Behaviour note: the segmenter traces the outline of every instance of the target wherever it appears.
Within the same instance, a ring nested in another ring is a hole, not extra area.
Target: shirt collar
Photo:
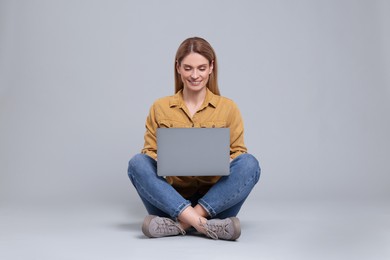
[[[217,106],[218,96],[213,93],[207,88],[206,89],[207,93],[206,94],[205,100],[201,108],[202,109],[207,106],[210,105],[214,107],[214,108]],[[172,97],[169,104],[171,108],[172,107],[178,106],[180,107],[184,106],[184,102],[182,93],[182,89],[179,91],[173,96]]]

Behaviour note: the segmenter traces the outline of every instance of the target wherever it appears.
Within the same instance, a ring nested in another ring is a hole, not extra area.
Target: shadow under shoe
[[[184,235],[187,233],[181,228],[179,224],[168,218],[160,217],[152,215],[149,215],[145,217],[142,227],[142,231],[144,235],[150,238],[156,238],[169,236]]]

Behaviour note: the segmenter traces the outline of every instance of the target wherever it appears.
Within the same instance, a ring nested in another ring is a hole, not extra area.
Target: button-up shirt
[[[157,160],[157,147],[156,132],[157,128],[187,128],[194,127],[219,128],[223,127],[230,128],[230,158],[233,159],[239,155],[248,152],[244,143],[244,131],[242,119],[237,105],[231,100],[227,98],[213,94],[208,88],[206,96],[202,105],[192,117],[183,99],[182,90],[173,95],[156,100],[150,109],[146,122],[146,131],[144,137],[145,141],[144,146],[141,152]],[[220,176],[196,176],[192,177],[184,176],[168,176],[166,179],[176,190],[186,198],[190,197],[196,193],[205,194],[209,188],[219,180]]]

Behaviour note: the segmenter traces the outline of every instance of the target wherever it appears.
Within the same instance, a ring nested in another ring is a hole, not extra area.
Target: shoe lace
[[[207,236],[215,240],[219,239],[218,238],[218,234],[228,234],[228,232],[226,230],[226,228],[228,224],[224,224],[220,223],[219,224],[207,223],[203,223],[202,224],[201,219],[199,219],[200,225],[202,227],[205,229],[206,233]]]
[[[187,234],[186,233],[184,229],[182,229],[178,223],[176,223],[170,219],[166,218],[161,218],[161,220],[158,224],[156,230],[156,232],[158,232],[162,234],[171,233],[172,233],[178,230],[183,235]]]

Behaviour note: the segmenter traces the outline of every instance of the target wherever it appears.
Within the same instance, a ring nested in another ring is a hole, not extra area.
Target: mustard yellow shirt
[[[248,151],[244,143],[244,130],[241,115],[237,106],[233,101],[227,98],[213,94],[208,88],[204,102],[195,114],[191,117],[183,99],[182,90],[174,95],[158,99],[154,103],[150,109],[149,114],[146,120],[146,131],[144,137],[145,143],[141,152],[157,160],[156,128],[179,128],[202,127],[210,128],[215,127],[223,127],[230,128],[230,158],[233,159],[239,155]],[[192,177],[174,176],[168,176],[166,179],[178,192],[186,198],[188,198],[197,192],[201,194],[205,194],[211,186],[219,180],[220,176],[196,176]]]

